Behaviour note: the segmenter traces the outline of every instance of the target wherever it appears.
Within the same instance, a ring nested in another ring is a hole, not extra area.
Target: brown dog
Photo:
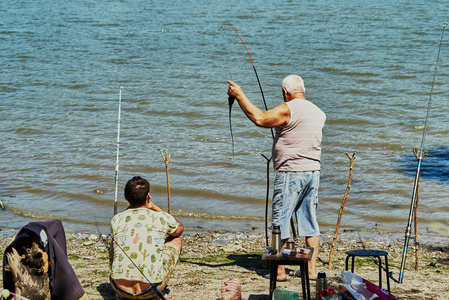
[[[16,248],[12,248],[12,252],[6,253],[8,264],[4,269],[11,274],[15,285],[15,294],[31,299],[42,300],[50,300],[51,298],[49,272],[49,262],[48,255],[44,250],[38,240],[37,236],[32,239],[25,241],[16,251]]]

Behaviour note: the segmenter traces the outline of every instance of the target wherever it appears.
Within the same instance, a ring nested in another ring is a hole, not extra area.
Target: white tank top
[[[276,133],[272,149],[273,163],[274,169],[278,171],[311,171],[320,170],[321,164],[320,160],[321,156],[321,145],[323,128],[326,120],[326,114],[314,104],[307,100],[296,99],[286,102],[290,110],[290,120],[288,124],[284,126],[280,126],[275,128]]]

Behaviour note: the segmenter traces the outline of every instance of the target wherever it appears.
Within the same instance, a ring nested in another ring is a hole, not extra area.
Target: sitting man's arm
[[[179,221],[175,220],[177,224],[177,229],[175,232],[171,233],[169,233],[170,236],[175,237],[181,236],[184,230],[184,228],[182,224]],[[148,208],[155,211],[159,212],[163,212],[163,210],[159,207],[152,201],[150,201],[148,205]]]
[[[177,230],[174,232],[168,235],[175,237],[181,236],[184,230],[184,228],[182,224],[178,221],[176,219],[176,222],[178,226],[177,225]]]
[[[148,205],[148,208],[157,212],[163,212],[163,210],[159,207],[152,201],[150,201]]]

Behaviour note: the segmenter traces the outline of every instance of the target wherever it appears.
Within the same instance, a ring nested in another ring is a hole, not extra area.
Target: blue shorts
[[[320,170],[315,171],[299,172],[277,172],[275,177],[273,198],[272,207],[272,225],[279,225],[281,230],[281,239],[286,239],[291,237],[291,219],[294,214],[297,222],[297,230],[298,236],[320,236],[319,226],[316,217],[316,212],[318,204],[318,194],[320,175]]]

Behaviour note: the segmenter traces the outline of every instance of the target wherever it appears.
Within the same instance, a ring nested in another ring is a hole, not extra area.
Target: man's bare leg
[[[309,264],[309,278],[314,279],[318,278],[317,277],[316,263],[319,250],[319,236],[314,236],[310,237],[305,237],[306,247],[309,247],[314,248],[312,258]],[[278,280],[286,279],[285,266],[283,265],[279,265],[278,268],[277,276]],[[286,239],[282,241],[283,243],[283,247],[285,247],[288,240],[289,239]]]
[[[287,276],[286,278],[285,266],[283,265],[278,265],[277,276],[277,280],[286,280]],[[282,240],[282,247],[285,248],[287,243],[289,239],[287,238]],[[281,249],[278,250],[281,251]]]
[[[168,236],[165,240],[165,244],[171,244],[175,246],[175,247],[181,251],[182,249],[182,241],[181,237]]]
[[[305,238],[306,244],[307,247],[311,247],[314,248],[312,258],[309,264],[309,278],[313,279],[317,278],[316,263],[318,254],[319,244],[319,236],[310,236],[312,237],[307,237]]]

